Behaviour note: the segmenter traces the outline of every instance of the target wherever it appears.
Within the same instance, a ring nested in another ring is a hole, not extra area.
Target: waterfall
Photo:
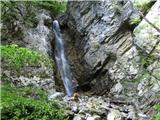
[[[60,71],[61,78],[63,81],[64,86],[68,96],[72,96],[73,92],[73,84],[72,82],[70,69],[67,61],[65,56],[64,47],[62,36],[60,30],[59,24],[57,20],[54,20],[53,23],[53,30],[55,34],[55,51],[56,49],[55,56],[58,67],[59,73]]]

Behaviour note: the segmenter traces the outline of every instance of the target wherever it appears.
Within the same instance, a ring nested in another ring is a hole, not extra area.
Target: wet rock
[[[49,96],[48,97],[49,101],[50,100],[58,99],[61,100],[64,95],[64,93],[60,92],[55,92],[55,93]]]
[[[102,95],[108,93],[108,91],[115,97],[124,96],[130,100],[135,99],[141,98],[146,100],[152,96],[156,96],[159,90],[158,84],[157,86],[155,81],[159,81],[159,50],[159,33],[144,20],[137,26],[135,30],[128,28],[128,20],[131,20],[133,18],[139,19],[140,17],[130,2],[126,0],[122,1],[115,1],[110,0],[106,1],[100,1],[74,2],[70,1],[68,5],[67,11],[68,19],[66,23],[69,29],[64,29],[64,35],[66,39],[66,44],[67,54],[71,64],[74,78],[79,82],[80,86],[86,84],[89,86],[87,90],[93,91],[94,94]],[[159,23],[158,19],[159,13],[159,1],[157,1],[146,16],[146,18],[152,22],[159,28]],[[83,108],[82,112],[90,110],[94,111],[94,110],[98,111],[101,107],[98,103],[93,100],[86,104],[88,108]],[[148,54],[150,59],[144,59]],[[147,60],[145,62],[141,60],[143,55],[144,56],[143,60]],[[144,73],[142,73],[147,70],[149,74]],[[143,80],[144,81],[149,81],[143,84]],[[151,85],[148,86],[150,80]],[[106,108],[108,109],[108,105]]]
[[[77,115],[72,119],[75,120],[86,120],[84,116],[78,115]]]
[[[148,105],[144,104],[142,108],[141,104],[140,106],[138,101],[131,100],[128,100],[128,98],[123,98],[123,99],[119,97],[115,98],[115,100],[101,96],[87,96],[81,95],[78,101],[67,100],[63,99],[64,104],[63,106],[67,107],[68,110],[73,114],[74,114],[74,119],[83,120],[135,120],[143,118],[142,119],[142,120],[146,118],[146,119],[151,118],[153,118],[148,115],[146,117],[145,114],[143,116],[143,107],[146,111],[146,109]],[[133,101],[133,103],[131,102]],[[78,108],[78,112],[77,110]],[[142,114],[139,114],[140,113]]]
[[[72,106],[71,111],[75,112],[73,113],[78,113],[79,109],[78,109],[77,105],[73,105],[75,106]]]
[[[111,110],[107,117],[107,120],[121,120],[122,117],[119,111],[117,110]]]
[[[87,120],[101,120],[100,117],[101,116],[95,115],[93,116],[87,117]]]

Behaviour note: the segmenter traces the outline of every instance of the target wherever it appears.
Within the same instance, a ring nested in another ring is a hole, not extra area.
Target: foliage
[[[158,104],[154,106],[155,110],[157,111],[157,115],[155,119],[156,120],[160,120],[160,104]]]
[[[42,64],[40,63],[45,63],[43,64],[47,65],[51,64],[52,61],[46,56],[39,53],[40,52],[33,51],[27,48],[19,47],[15,44],[11,44],[13,45],[0,45],[1,50],[1,54],[2,60],[7,61],[7,62],[9,66],[10,67],[17,70],[21,70],[19,69],[25,66],[38,66]]]
[[[34,1],[34,3],[35,5],[48,10],[52,11],[54,14],[54,15],[58,15],[64,13],[66,10],[66,3],[68,2],[62,1],[64,2],[54,1]]]
[[[31,3],[29,1],[23,2],[23,3],[19,1],[20,2],[16,1],[2,1],[1,5],[2,7],[2,21],[6,21],[7,20],[16,22],[14,21],[18,20],[24,24],[28,25],[29,26],[33,27],[37,21],[35,17],[35,13],[33,12],[33,8]],[[25,13],[23,10],[22,12],[21,6],[25,11]]]
[[[58,104],[54,102],[48,101],[47,98],[46,94],[41,90],[39,89],[34,89],[30,87],[22,87],[18,88],[11,84],[12,85],[6,84],[5,84],[1,86],[1,107],[0,105],[1,111],[1,118],[5,120],[17,120],[21,119],[29,120],[33,119],[42,120],[48,120],[52,119],[65,120],[67,119],[64,113],[64,110],[58,106]]]
[[[139,18],[133,18],[129,20],[129,24],[132,25],[138,25],[141,21],[141,19]]]
[[[151,0],[134,0],[134,4],[133,2],[134,6],[136,6],[141,12],[145,12],[149,9]]]
[[[36,15],[36,14],[39,9],[43,9],[50,10],[51,13],[55,16],[65,12],[66,6],[66,2],[47,1],[40,1],[36,0],[32,1],[17,1],[5,0],[7,1],[2,1],[0,2],[1,6],[1,15],[2,31],[3,35],[2,33],[1,37],[4,43],[5,41],[3,40],[7,40],[7,42],[12,40],[12,42],[15,37],[17,41],[23,39],[24,34],[23,33],[23,29],[27,28],[36,27],[38,23],[38,21]]]
[[[1,1],[1,15],[2,29],[2,33],[1,37],[3,41],[6,40],[13,40],[15,37],[17,41],[22,39],[24,34],[23,33],[23,28],[30,27],[35,27],[37,24],[37,20],[35,16],[36,16],[34,11],[35,11],[30,2],[14,1]]]
[[[149,55],[140,53],[141,57],[140,55],[140,62],[143,67],[146,68],[155,61],[156,58],[152,55]]]

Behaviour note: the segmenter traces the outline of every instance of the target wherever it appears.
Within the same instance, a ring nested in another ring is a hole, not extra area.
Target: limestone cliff
[[[98,94],[104,94],[109,92],[112,94],[120,94],[131,97],[134,97],[138,95],[143,94],[142,91],[144,92],[140,87],[141,82],[153,77],[159,84],[159,74],[158,72],[159,68],[153,68],[153,66],[158,67],[159,63],[158,57],[159,55],[158,49],[159,39],[159,33],[149,24],[144,20],[135,28],[134,33],[129,22],[134,16],[141,18],[137,10],[130,1],[114,1],[110,0],[108,1],[93,1],[69,2],[68,5],[66,23],[65,23],[67,27],[64,28],[64,37],[66,40],[66,45],[69,59],[72,67],[72,71],[74,79],[78,80],[80,85],[85,85],[86,83],[89,90],[89,85],[91,91]],[[159,13],[159,1],[157,1],[152,7],[146,17],[150,21],[158,27],[159,27],[158,15]],[[154,93],[158,93],[159,89],[158,85],[154,87],[154,81],[152,85]],[[139,92],[137,95],[137,90]]]

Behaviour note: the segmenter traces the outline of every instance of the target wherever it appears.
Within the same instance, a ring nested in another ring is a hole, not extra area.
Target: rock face
[[[130,28],[129,23],[130,19],[135,18],[132,16],[136,16],[140,17],[139,15],[133,7],[131,2],[127,1],[115,1],[107,0],[109,1],[69,2],[68,4],[67,15],[68,17],[66,23],[67,27],[63,29],[63,35],[66,42],[66,46],[68,58],[69,59],[74,79],[78,80],[79,84],[84,88],[83,84],[87,84],[86,89],[88,89],[94,93],[101,95],[107,93],[107,95],[111,95],[117,99],[123,98],[124,99],[130,99],[133,103],[132,107],[138,111],[142,111],[137,115],[145,117],[142,113],[146,113],[153,117],[153,113],[154,115],[153,105],[159,103],[160,78],[159,73],[160,63],[159,59],[160,55],[159,51],[160,45],[160,33],[147,22],[143,19],[140,23],[134,30]],[[158,1],[153,5],[148,13],[147,12],[146,18],[160,29],[159,19],[160,13],[160,0],[156,0]],[[124,117],[117,112],[119,111],[110,111],[107,117],[109,119],[118,119]],[[133,111],[127,115],[127,119],[135,119],[137,118]],[[79,119],[78,114],[74,119]]]
[[[70,30],[70,34],[73,33],[73,41],[71,41],[75,46],[78,63],[73,59],[71,54],[67,54],[71,56],[70,59],[75,63],[73,66],[73,72],[76,79],[82,84],[88,83],[92,84],[92,88],[95,89],[98,94],[105,90],[108,91],[116,80],[132,79],[137,73],[137,67],[139,66],[134,66],[129,60],[134,58],[137,54],[137,50],[133,45],[133,40],[132,33],[126,23],[135,12],[131,3],[126,1],[114,1],[108,0],[110,1],[79,2],[69,2],[67,11],[68,15],[68,19],[67,24]],[[76,74],[78,70],[82,74]],[[83,67],[76,67],[81,66]]]
[[[138,46],[136,47],[140,48],[142,52],[143,50],[143,54],[141,54],[141,63],[143,64],[143,68],[146,68],[141,70],[144,72],[141,72],[142,76],[142,78],[137,88],[138,90],[138,95],[141,96],[142,96],[147,99],[153,97],[156,93],[158,96],[158,92],[160,92],[160,52],[160,32],[159,32],[144,20],[136,27],[136,28],[134,31],[135,36],[134,43]],[[151,22],[157,27],[160,28],[160,20],[159,22],[160,16],[160,0],[157,0],[157,1],[146,16],[147,19]],[[143,71],[144,70],[146,71]]]
[[[151,80],[153,92],[146,92],[150,94],[150,95],[159,91],[159,87],[154,84],[157,80],[159,81],[159,32],[158,32],[144,20],[138,25],[134,32],[130,28],[128,21],[135,16],[140,17],[130,1],[116,1],[110,0],[106,1],[68,2],[67,16],[68,16],[66,23],[68,28],[64,29],[63,35],[66,41],[67,54],[70,62],[74,78],[78,81],[80,85],[89,84],[92,92],[99,94],[103,94],[108,91],[112,94],[116,95],[119,94],[124,95],[130,97],[136,98],[138,89],[139,93],[138,94],[143,96],[145,91],[147,83],[146,84],[146,79]],[[155,16],[159,16],[159,0],[153,5],[146,17],[158,27],[159,27],[159,18]],[[141,72],[148,71],[145,73]],[[143,81],[145,85],[141,82]],[[149,56],[153,56],[153,58]]]
[[[51,16],[50,18],[49,12],[45,11],[46,10],[42,10],[38,12],[36,18],[37,16],[38,23],[36,28],[24,29],[24,42],[26,43],[26,47],[29,48],[40,51],[41,53],[48,54],[52,55],[53,51],[51,45],[52,40],[53,42],[53,37],[51,29],[46,26],[45,23],[47,21],[51,21]]]

